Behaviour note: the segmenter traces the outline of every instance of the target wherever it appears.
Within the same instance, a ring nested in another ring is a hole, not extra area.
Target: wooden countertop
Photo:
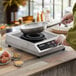
[[[76,51],[74,51],[71,47],[65,46],[66,50],[65,48],[65,51],[61,51],[56,53],[50,54],[40,58],[37,58],[37,57],[22,51],[16,49],[11,47],[12,48],[9,48],[5,45],[4,44],[5,48],[4,46],[5,49],[10,51],[13,52],[17,52],[21,54],[22,55],[21,60],[25,61],[24,62],[24,65],[21,67],[16,67],[13,65],[13,61],[12,60],[9,64],[2,66],[0,66],[0,76],[16,76],[14,75],[19,76],[28,76],[36,73],[42,71],[46,69],[51,68],[64,63],[72,60],[76,59]],[[5,39],[4,37],[3,39]]]

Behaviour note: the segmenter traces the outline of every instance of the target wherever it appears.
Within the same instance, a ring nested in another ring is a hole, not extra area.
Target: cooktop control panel
[[[50,41],[48,41],[48,42],[37,45],[40,50],[48,49],[49,48],[55,47],[59,44],[54,40]]]

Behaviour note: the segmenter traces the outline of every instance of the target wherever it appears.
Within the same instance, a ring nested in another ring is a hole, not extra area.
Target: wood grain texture
[[[48,69],[44,71],[39,72],[35,74],[29,76],[76,76],[76,60],[73,61],[71,61],[67,63],[59,65],[55,67]]]
[[[27,62],[25,62],[24,66],[19,69],[16,69],[2,75],[3,76],[15,76],[13,75],[20,76],[75,76],[76,74],[75,72],[76,68],[76,63],[75,58],[76,60],[76,53],[75,55],[76,52],[74,51],[62,51],[64,52],[59,52],[52,55],[45,56],[41,58],[37,58],[29,61]],[[51,59],[50,60],[50,61],[47,60]]]

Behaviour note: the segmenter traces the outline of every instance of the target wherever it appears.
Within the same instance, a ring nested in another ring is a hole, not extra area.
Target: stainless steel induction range
[[[16,31],[14,32],[8,33],[6,36],[6,43],[11,46],[24,51],[37,56],[42,56],[47,54],[56,52],[61,51],[65,50],[64,49],[64,46],[56,42],[56,40],[58,36],[55,34],[50,32],[44,31],[38,34],[37,35],[36,37],[36,35],[32,35],[33,40],[29,40],[28,37],[31,35],[29,35],[25,38],[24,34],[22,32],[18,31],[19,32]],[[38,35],[38,38],[40,35],[41,39],[37,38],[35,41],[34,36],[36,38],[37,37]]]

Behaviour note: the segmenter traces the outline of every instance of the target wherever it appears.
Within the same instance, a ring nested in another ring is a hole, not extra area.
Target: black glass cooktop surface
[[[37,42],[50,39],[56,37],[57,37],[57,35],[52,33],[49,33],[44,31],[39,34],[38,32],[38,34],[30,35],[26,35],[26,39],[25,36],[25,34],[24,36],[22,32],[21,32],[13,34],[12,35],[25,40],[28,40],[28,41],[36,43]],[[32,36],[32,39],[34,41],[31,41],[31,38],[28,37]],[[29,38],[30,40],[27,39]]]
[[[24,34],[19,38],[26,40],[33,42],[38,42],[43,40],[46,39],[44,34],[40,33],[35,33],[37,34]]]

